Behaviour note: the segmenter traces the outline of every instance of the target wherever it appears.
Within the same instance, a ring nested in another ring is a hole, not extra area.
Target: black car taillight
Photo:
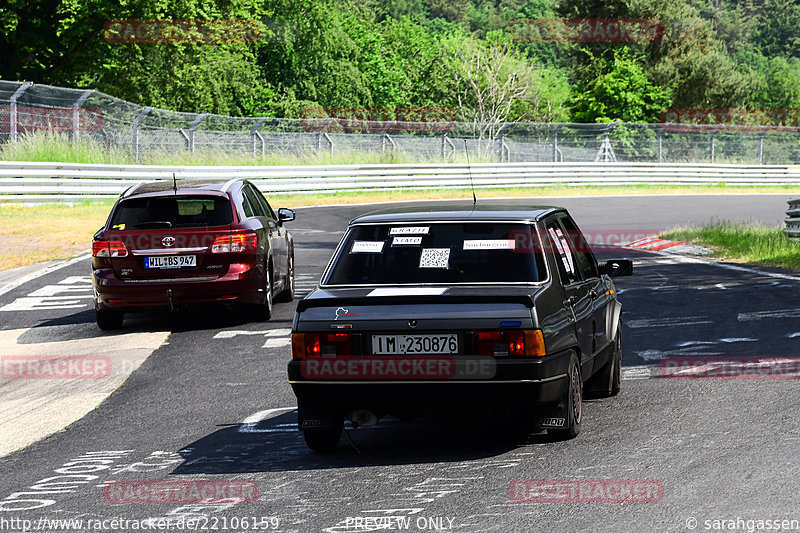
[[[488,356],[542,356],[546,355],[544,340],[541,330],[504,330],[482,331],[475,332],[474,338],[477,355]]]
[[[348,333],[292,333],[292,355],[293,359],[304,359],[314,357],[330,357],[359,355],[360,351],[357,345],[358,339],[355,335]]]

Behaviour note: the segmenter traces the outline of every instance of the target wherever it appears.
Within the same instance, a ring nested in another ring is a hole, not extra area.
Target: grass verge
[[[0,271],[51,260],[72,257],[90,248],[92,235],[104,223],[113,202],[107,201],[102,203],[80,204],[72,206],[58,205],[25,206],[9,205],[0,205]]]
[[[663,238],[690,242],[704,246],[715,251],[714,258],[735,262],[800,270],[800,243],[791,242],[782,231],[782,227],[772,227],[756,224],[743,224],[727,221],[718,221],[699,228],[677,228],[662,235]]]

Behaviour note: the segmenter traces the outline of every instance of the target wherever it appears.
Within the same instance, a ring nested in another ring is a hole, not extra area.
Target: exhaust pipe
[[[363,427],[372,427],[377,424],[378,418],[372,411],[363,409],[355,409],[349,413],[348,417],[354,428]]]

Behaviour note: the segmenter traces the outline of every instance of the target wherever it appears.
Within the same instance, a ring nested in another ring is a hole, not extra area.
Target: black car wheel
[[[621,386],[622,335],[621,322],[617,328],[617,335],[615,340],[611,346],[611,353],[609,361],[594,375],[591,381],[591,385],[587,387],[587,394],[589,394],[594,398],[604,398],[616,396],[620,392]]]
[[[558,440],[566,440],[574,438],[581,432],[582,414],[583,384],[582,381],[580,364],[576,355],[573,354],[570,361],[567,377],[568,379],[568,385],[564,400],[566,407],[566,427],[557,429],[548,429],[548,433]]]
[[[311,430],[303,431],[305,441],[309,449],[318,452],[329,452],[336,449],[341,438],[342,430],[342,425],[336,428],[321,430]]]
[[[122,328],[124,319],[124,313],[119,311],[105,310],[95,309],[96,317],[96,323],[101,330],[116,330]]]
[[[293,301],[295,293],[295,280],[294,261],[293,250],[289,256],[287,266],[287,275],[284,290],[276,297],[276,301],[281,302],[289,302]]]

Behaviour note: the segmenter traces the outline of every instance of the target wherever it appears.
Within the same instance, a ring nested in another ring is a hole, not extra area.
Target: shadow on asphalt
[[[45,320],[33,326],[20,337],[18,342],[22,344],[33,344],[45,342],[103,337],[111,337],[124,334],[162,331],[181,332],[212,330],[243,326],[254,323],[246,311],[218,304],[195,306],[180,309],[174,313],[158,309],[146,312],[126,313],[123,329],[108,331],[101,330],[96,326],[94,310],[85,310],[68,315]],[[286,321],[286,328],[291,326],[291,320],[284,321],[274,319],[264,323],[272,326]]]
[[[525,444],[552,443],[552,439],[544,432],[522,437],[513,422],[486,418],[477,419],[427,420],[404,422],[386,416],[376,427],[353,430],[346,425],[353,444],[344,433],[336,452],[320,454],[309,450],[297,428],[296,410],[250,426],[236,425],[225,427],[190,444],[179,452],[186,460],[171,473],[176,474],[225,474],[255,472],[277,472],[430,463],[453,463],[488,459],[505,454]]]

